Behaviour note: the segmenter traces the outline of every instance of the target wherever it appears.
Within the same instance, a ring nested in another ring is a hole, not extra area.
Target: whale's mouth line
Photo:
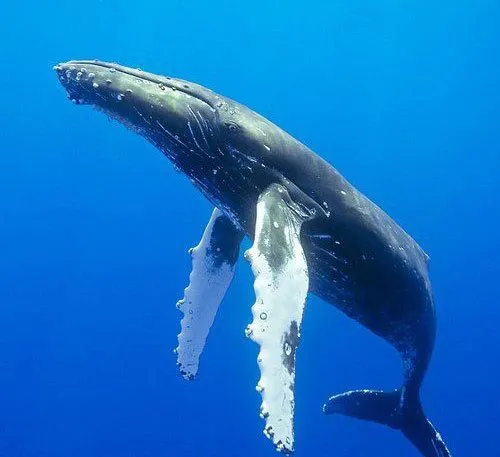
[[[161,76],[145,72],[139,69],[134,69],[114,63],[95,60],[73,60],[66,63],[65,65],[84,65],[105,68],[103,69],[113,70],[156,84],[162,85],[171,89],[177,90],[197,99],[207,104],[212,110],[216,111],[216,106],[219,97],[215,93],[203,94],[191,83],[182,80],[176,79],[166,76]]]

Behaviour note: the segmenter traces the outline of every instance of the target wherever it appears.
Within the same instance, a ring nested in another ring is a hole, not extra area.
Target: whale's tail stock
[[[330,397],[322,409],[327,414],[341,414],[386,425],[392,428],[400,430],[425,457],[451,457],[451,453],[446,446],[440,434],[426,417],[419,398],[418,391],[413,395],[406,395],[406,389],[402,388],[391,392],[364,390],[351,391]]]

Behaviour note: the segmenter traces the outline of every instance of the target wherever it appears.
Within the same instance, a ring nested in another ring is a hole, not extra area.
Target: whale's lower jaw
[[[201,86],[171,78],[158,76],[119,65],[96,61],[71,61],[56,65],[54,69],[69,98],[76,104],[91,105],[145,138],[164,153],[173,163],[176,168],[201,184],[208,179],[206,169],[211,166],[216,156],[216,142],[218,130],[218,118],[214,106],[217,101],[217,96]]]
[[[205,89],[170,78],[162,77],[114,64],[96,61],[71,61],[67,63],[58,64],[54,68],[62,85],[65,89],[69,98],[76,104],[93,105],[110,116],[142,132],[148,131],[151,138],[156,132],[160,138],[165,137],[166,141],[173,143],[175,148],[203,156],[204,154],[213,155],[214,139],[217,132],[217,117],[214,107],[217,97]]]

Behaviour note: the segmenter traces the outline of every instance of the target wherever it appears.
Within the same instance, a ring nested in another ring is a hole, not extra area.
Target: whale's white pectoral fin
[[[309,285],[307,263],[300,241],[300,229],[304,219],[294,206],[285,188],[279,185],[272,185],[260,196],[257,206],[255,237],[253,247],[244,254],[251,264],[255,279],[254,286],[256,301],[252,308],[253,322],[247,327],[246,334],[261,346],[258,358],[261,375],[257,388],[262,396],[261,416],[267,421],[264,432],[267,437],[272,440],[278,450],[284,452],[292,452],[294,444],[294,432],[293,428],[294,412],[295,358],[300,336],[302,317]]]
[[[187,379],[193,379],[198,371],[199,359],[204,347],[210,328],[213,323],[217,310],[232,280],[239,251],[239,247],[243,234],[220,210],[215,209],[198,245],[189,250],[192,257],[192,271],[189,278],[189,284],[184,293],[184,298],[177,303],[177,307],[182,311],[181,331],[178,336],[177,363],[182,375]]]

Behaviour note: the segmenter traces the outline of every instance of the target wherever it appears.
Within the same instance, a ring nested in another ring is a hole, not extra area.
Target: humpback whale
[[[181,375],[192,380],[198,372],[199,360],[218,308],[232,280],[242,238],[249,237],[253,244],[245,254],[254,275],[255,302],[252,307],[253,320],[245,330],[246,335],[259,345],[258,364],[261,376],[256,389],[262,396],[261,416],[265,421],[264,433],[279,451],[289,454],[294,450],[295,371],[296,353],[301,337],[301,325],[307,294],[315,294],[390,343],[400,353],[403,363],[404,381],[402,386],[392,391],[356,390],[333,395],[322,408],[325,414],[340,414],[380,423],[401,431],[425,457],[447,457],[451,455],[440,434],[424,414],[419,392],[432,355],[436,332],[436,317],[428,270],[429,258],[416,242],[382,210],[356,189],[330,164],[273,123],[246,107],[197,84],[97,60],[61,63],[53,67],[69,98],[76,104],[92,105],[144,137],[168,157],[176,169],[184,173],[215,207],[198,246],[191,249],[192,269],[184,296],[176,305],[183,314],[176,352]]]

